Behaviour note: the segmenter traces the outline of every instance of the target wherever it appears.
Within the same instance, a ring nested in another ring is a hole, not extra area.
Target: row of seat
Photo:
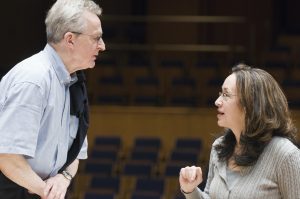
[[[82,188],[78,190],[81,199],[106,198],[131,199],[142,198],[156,199],[161,198],[168,198],[172,199],[181,197],[182,195],[179,190],[178,185],[178,175],[180,170],[183,166],[196,164],[201,160],[202,146],[202,142],[200,138],[178,138],[174,144],[174,146],[167,155],[163,154],[164,148],[161,139],[157,137],[141,137],[135,138],[133,144],[127,152],[124,152],[121,138],[117,136],[97,136],[94,141],[93,146],[90,150],[89,158],[79,171],[79,182],[77,186]]]
[[[150,149],[157,150],[163,148],[163,142],[160,137],[145,137],[141,136],[143,137],[135,137],[133,143],[132,148],[145,149],[143,150],[147,149],[152,150]],[[94,138],[94,143],[93,147],[114,148],[120,149],[122,147],[123,143],[122,138],[118,136],[99,136],[99,135]],[[191,150],[189,149],[201,150],[203,144],[201,139],[199,138],[180,137],[175,140],[174,148],[176,148],[184,150]]]
[[[115,175],[119,174],[128,175],[142,175],[147,177],[167,175],[166,176],[178,175],[178,168],[188,164],[197,164],[200,160],[202,149],[202,143],[200,139],[181,138],[177,139],[175,146],[171,150],[165,151],[162,150],[161,141],[159,138],[136,138],[131,149],[126,152],[120,146],[121,142],[119,137],[103,137],[100,139],[99,137],[95,139],[95,143],[93,147],[90,151],[89,159],[86,163],[85,168],[85,173],[95,173],[105,175]]]
[[[168,198],[176,199],[183,198],[183,196],[180,192],[180,190],[175,182],[174,184],[175,179],[171,179],[159,178],[152,179],[142,178],[136,178],[133,186],[131,187],[128,186],[129,182],[129,179],[123,179],[116,177],[105,177],[107,178],[99,177],[93,177],[90,184],[89,188],[82,193],[81,198],[86,199],[92,199],[96,197],[102,199],[102,197],[106,198],[131,199],[136,199],[153,198],[157,199]],[[127,183],[126,190],[120,190],[122,189],[120,185]]]
[[[117,68],[113,66],[103,66],[96,68],[88,74],[89,85],[88,86],[91,103],[96,104],[141,105],[168,106],[213,106],[213,102],[217,98],[217,94],[225,78],[229,74],[230,68],[224,69],[212,65],[205,67],[192,67],[189,73],[184,72],[183,68],[174,64],[174,67],[164,67],[156,70],[156,72],[150,72],[149,67],[129,67]],[[294,91],[300,88],[300,67],[289,69],[283,65],[278,65],[269,63],[265,69],[271,73],[283,88],[288,97],[291,108],[296,108],[300,107],[300,93]]]
[[[124,162],[120,161],[111,161],[103,160],[91,159],[86,163],[84,172],[92,174],[105,175],[138,175],[147,177],[158,176],[171,176],[178,175],[179,169],[184,166],[189,165],[195,165],[199,163],[199,155],[195,153],[189,153],[176,153],[176,155],[173,153],[170,159],[166,161],[160,160],[156,162],[152,162],[148,157],[141,157],[144,159],[132,160],[124,160]]]

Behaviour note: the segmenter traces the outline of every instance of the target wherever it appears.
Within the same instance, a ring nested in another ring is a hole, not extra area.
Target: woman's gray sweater
[[[211,152],[208,177],[206,186],[203,193],[199,188],[189,194],[184,194],[187,199],[265,199],[300,199],[300,150],[286,138],[274,137],[264,150],[255,165],[243,168],[237,182],[230,190],[229,188],[226,173],[226,162],[222,162],[218,160],[217,154],[213,147]],[[222,137],[216,140],[213,145],[214,146],[221,141]]]

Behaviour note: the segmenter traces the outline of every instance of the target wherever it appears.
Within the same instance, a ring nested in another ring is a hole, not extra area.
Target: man
[[[11,69],[2,79],[0,85],[0,194],[0,198],[7,199],[41,198],[46,199],[63,199],[71,180],[77,172],[79,159],[87,159],[87,142],[85,133],[81,143],[76,141],[79,137],[82,114],[72,116],[72,94],[70,90],[79,77],[79,70],[90,68],[94,67],[98,53],[105,50],[105,45],[102,39],[102,29],[99,17],[102,11],[100,7],[91,0],[57,0],[48,13],[46,19],[47,44],[44,50],[24,60]],[[78,149],[74,159],[68,157],[74,144]],[[67,159],[72,161],[67,164]]]

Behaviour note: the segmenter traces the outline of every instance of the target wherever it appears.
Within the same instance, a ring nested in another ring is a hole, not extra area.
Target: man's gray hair
[[[102,10],[94,1],[90,0],[57,0],[53,6],[52,6],[48,12],[45,20],[47,37],[47,41],[50,43],[57,43],[63,39],[65,33],[70,32],[83,32],[85,25],[85,21],[83,18],[83,13],[87,11],[95,14],[101,16]]]

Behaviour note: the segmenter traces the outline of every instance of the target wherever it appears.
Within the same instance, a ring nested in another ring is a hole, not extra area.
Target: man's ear
[[[63,39],[66,45],[71,47],[75,46],[74,45],[75,34],[70,32],[69,32],[65,33],[65,34]]]

